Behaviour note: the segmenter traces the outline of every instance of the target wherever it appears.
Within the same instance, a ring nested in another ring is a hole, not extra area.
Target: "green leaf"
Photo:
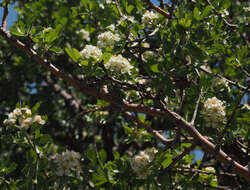
[[[153,64],[155,65],[150,66],[150,68],[153,72],[158,73],[160,72],[158,68],[158,64]]]
[[[50,43],[51,43],[59,37],[58,33],[53,29],[51,29],[47,32],[45,32],[45,40],[44,38],[45,42]]]
[[[193,11],[194,18],[199,21],[200,19],[200,13],[198,8],[196,6]]]
[[[165,168],[171,164],[172,162],[172,155],[168,154],[164,156],[166,157],[161,164],[164,168]]]
[[[88,61],[86,60],[84,60],[79,63],[84,66],[88,66]]]
[[[127,7],[126,5],[126,10],[128,14],[130,14],[134,8],[134,6],[132,5],[128,5]]]
[[[21,37],[26,36],[28,35],[24,33],[24,31],[23,33],[19,27],[14,28],[16,27],[11,27],[10,30],[11,34],[15,35],[16,36],[23,36]]]
[[[206,17],[210,12],[212,10],[212,6],[209,5],[207,6],[206,7],[202,13],[201,18],[202,16],[202,19]]]
[[[64,51],[59,47],[55,46],[51,46],[53,47],[49,48],[50,51],[57,53],[62,53]]]
[[[12,172],[17,168],[17,164],[16,163],[12,163],[11,166],[6,169],[6,174],[10,174]]]
[[[32,107],[32,113],[36,113],[38,110],[41,104],[41,102],[37,102],[35,105],[35,106]]]
[[[68,47],[68,49],[66,46],[65,50],[70,57],[74,62],[78,62],[78,59],[81,57],[79,51],[77,49]]]
[[[105,162],[107,158],[107,154],[105,150],[103,149],[101,149],[98,154],[99,154],[99,156],[102,162],[104,163]]]

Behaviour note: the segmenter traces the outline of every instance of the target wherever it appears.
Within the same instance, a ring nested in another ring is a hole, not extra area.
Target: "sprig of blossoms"
[[[3,123],[8,126],[13,126],[13,125],[20,129],[28,129],[30,125],[34,124],[34,123],[38,124],[43,125],[45,124],[45,120],[42,119],[40,115],[36,115],[32,116],[32,113],[30,109],[25,107],[21,107],[23,108],[15,108],[12,112],[8,114],[8,119],[5,119]]]
[[[118,34],[113,34],[112,32],[108,31],[103,33],[102,33],[98,35],[98,41],[97,43],[98,47],[103,48],[110,47],[112,48],[116,42],[120,41],[120,38]]]
[[[219,127],[220,123],[224,122],[226,120],[226,116],[225,107],[223,104],[223,102],[215,97],[211,98],[209,98],[205,101],[204,106],[202,112],[202,113],[206,115],[206,117],[204,118],[207,124],[207,126]]]
[[[82,39],[88,41],[90,41],[90,36],[89,32],[84,29],[82,29],[77,32],[80,36],[81,38]]]
[[[145,24],[149,24],[153,23],[157,18],[158,20],[159,15],[158,17],[158,14],[153,12],[154,11],[148,11],[148,10],[143,14],[142,19],[142,23]]]
[[[153,160],[154,160],[155,154],[158,151],[154,148],[150,149],[152,150],[140,151],[139,154],[138,154],[134,156],[131,162],[131,166],[133,170],[136,174],[139,179],[146,179],[152,172],[152,170],[148,168],[148,167]]]
[[[85,47],[80,53],[81,56],[86,59],[93,59],[97,61],[99,60],[102,55],[102,51],[97,47],[92,45],[86,45]]]
[[[106,62],[105,67],[111,71],[122,73],[130,73],[130,70],[134,68],[133,67],[126,58],[125,59],[122,55],[118,54],[120,55],[115,55],[111,57],[107,63]]]
[[[55,163],[57,164],[58,170],[56,171],[56,175],[61,176],[66,175],[66,176],[70,175],[72,171],[76,171],[79,174],[81,172],[80,161],[81,157],[79,153],[78,152],[66,150],[66,151],[61,154],[56,154],[55,158]]]

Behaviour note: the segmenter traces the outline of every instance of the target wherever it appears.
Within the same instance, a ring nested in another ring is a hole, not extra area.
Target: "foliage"
[[[213,0],[173,1],[125,0],[43,0],[31,1],[3,0],[0,4],[3,9],[3,21],[0,30],[0,141],[0,189],[117,189],[226,189],[248,189],[250,181],[250,169],[246,165],[250,163],[249,96],[249,72],[250,68],[249,55],[249,4],[245,1]],[[7,32],[5,24],[8,6],[15,3],[19,18]],[[196,160],[192,150],[202,150],[204,154],[202,160]],[[22,113],[17,110],[29,110],[33,106],[30,112]]]

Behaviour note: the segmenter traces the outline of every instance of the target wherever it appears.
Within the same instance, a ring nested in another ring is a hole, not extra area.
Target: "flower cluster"
[[[213,86],[218,87],[226,87],[229,92],[230,90],[230,89],[228,81],[224,78],[220,78],[216,77],[217,78],[214,78],[213,82]]]
[[[219,127],[220,123],[221,123],[226,120],[226,117],[225,108],[222,101],[221,101],[215,97],[211,98],[209,98],[205,101],[204,106],[202,112],[202,113],[206,115],[205,119],[207,123],[207,126],[212,126]]]
[[[81,39],[88,41],[90,41],[90,37],[89,34],[90,36],[89,32],[83,29],[81,29],[81,30],[77,32],[77,33],[80,35]]]
[[[135,156],[133,158],[131,162],[131,166],[134,171],[135,172],[139,179],[146,179],[148,175],[150,175],[152,172],[152,170],[148,168],[148,167],[153,160],[155,156],[155,153],[157,153],[157,150],[154,148],[150,149],[152,150],[141,151]]]
[[[110,47],[112,48],[116,42],[120,40],[120,37],[116,34],[111,33],[113,32],[108,31],[103,33],[102,33],[98,35],[98,44],[97,42],[98,47],[103,48]]]
[[[42,119],[40,115],[36,115],[32,116],[32,114],[31,110],[25,107],[21,108],[17,108],[13,110],[14,111],[8,114],[8,119],[5,119],[3,123],[5,124],[3,125],[15,125],[17,128],[22,129],[28,129],[28,127],[34,123],[41,124],[39,125],[43,125],[45,124],[45,120]]]
[[[81,157],[79,153],[78,152],[66,150],[66,151],[61,154],[56,154],[55,159],[55,163],[56,163],[58,167],[58,171],[57,169],[56,173],[59,176],[67,175],[70,175],[71,171],[75,171],[79,174],[81,172],[80,161]]]
[[[105,65],[105,67],[111,71],[123,73],[130,73],[130,71],[133,67],[126,58],[125,58],[121,55],[120,54],[118,55],[112,56],[109,60]]]
[[[159,15],[158,17],[158,14],[157,14],[152,11],[148,11],[148,10],[143,14],[142,19],[142,23],[145,24],[149,24],[153,22],[154,20],[158,19]]]
[[[80,53],[81,56],[86,59],[93,59],[97,61],[99,60],[102,55],[102,51],[97,47],[92,45],[86,45],[85,47]]]

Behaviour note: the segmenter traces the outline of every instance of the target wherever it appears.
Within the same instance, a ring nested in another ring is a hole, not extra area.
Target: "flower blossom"
[[[211,98],[209,98],[205,101],[204,106],[202,112],[202,113],[206,115],[205,120],[207,122],[207,126],[210,126],[219,127],[220,123],[221,123],[226,120],[226,115],[225,108],[222,101],[218,99],[215,97]]]
[[[105,65],[105,67],[111,71],[123,73],[130,73],[130,70],[134,67],[132,66],[131,65],[128,60],[121,55],[120,54],[118,55],[112,56],[109,60]]]
[[[103,33],[102,32],[99,36],[98,34],[98,41],[97,43],[98,47],[104,48],[109,47],[111,47],[112,48],[116,42],[118,42],[120,39],[119,35],[115,34],[111,33],[113,32],[108,31]]]
[[[45,120],[42,119],[40,115],[36,115],[32,117],[32,114],[31,110],[25,107],[21,108],[15,108],[12,112],[8,114],[8,119],[5,119],[3,123],[8,126],[9,125],[13,125],[20,129],[28,129],[29,126],[35,123],[39,123],[37,124],[43,125],[45,124]]]
[[[143,24],[147,24],[151,23],[155,20],[158,19],[159,15],[158,17],[158,14],[153,12],[154,11],[148,11],[148,10],[143,14],[142,18],[142,22]]]
[[[152,150],[141,151],[136,155],[134,156],[131,162],[131,166],[133,170],[136,174],[139,179],[146,179],[148,175],[149,175],[153,172],[148,167],[153,160],[155,156],[155,153],[157,153],[157,150],[154,148],[150,149]]]
[[[97,47],[92,45],[86,45],[85,47],[80,53],[81,56],[86,59],[91,59],[91,58],[97,61],[99,60],[102,55],[102,51]]]
[[[88,41],[90,41],[90,37],[89,34],[90,36],[89,32],[84,29],[81,29],[81,30],[77,32],[80,36],[81,38],[82,39]]]
[[[81,157],[79,153],[78,152],[66,150],[66,151],[61,154],[56,154],[55,159],[55,163],[56,163],[58,167],[58,171],[57,169],[56,174],[59,176],[67,175],[71,175],[70,174],[72,170],[79,172],[81,171],[80,166],[80,161]]]

